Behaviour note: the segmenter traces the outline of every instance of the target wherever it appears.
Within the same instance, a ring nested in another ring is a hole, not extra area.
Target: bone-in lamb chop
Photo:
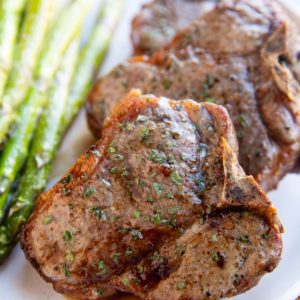
[[[245,175],[236,158],[237,146],[234,130],[229,116],[223,107],[208,103],[197,103],[190,100],[177,101],[141,94],[136,90],[119,103],[105,123],[102,138],[83,155],[59,183],[40,197],[35,210],[23,232],[22,245],[27,257],[42,276],[59,292],[83,299],[97,299],[120,291],[128,292],[148,300],[183,299],[216,299],[233,296],[244,292],[257,284],[262,275],[273,270],[279,262],[282,248],[281,226],[276,217],[276,211],[254,179]]]
[[[280,8],[272,1],[231,0],[233,1],[221,1],[216,8],[199,19],[178,34],[169,46],[157,52],[151,57],[136,57],[117,67],[109,74],[98,81],[91,93],[88,105],[89,124],[96,137],[101,136],[101,129],[104,118],[109,113],[116,102],[120,99],[132,88],[139,88],[144,92],[176,99],[189,98],[200,101],[214,102],[227,108],[236,130],[239,143],[239,160],[246,173],[253,175],[266,191],[276,187],[279,181],[285,174],[294,170],[297,164],[300,150],[300,87],[295,66],[300,57],[296,47],[298,36],[293,25]]]
[[[175,34],[196,19],[214,8],[218,1],[219,0],[154,0],[144,5],[141,10],[132,22],[132,31],[131,38],[136,54],[141,53],[151,53],[167,44],[173,38]]]

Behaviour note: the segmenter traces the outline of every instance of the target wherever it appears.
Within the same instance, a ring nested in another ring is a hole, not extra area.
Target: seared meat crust
[[[296,47],[298,36],[293,25],[274,1],[224,0],[211,12],[196,21],[178,34],[168,46],[150,57],[136,57],[117,67],[109,74],[98,81],[91,93],[87,108],[90,126],[96,136],[100,136],[103,119],[111,110],[114,104],[132,88],[139,88],[144,92],[176,99],[189,98],[199,101],[215,102],[226,107],[235,126],[239,142],[239,160],[246,173],[253,175],[266,191],[276,187],[280,179],[287,173],[294,170],[299,156],[300,146],[300,94],[299,75],[296,62],[300,57]]]
[[[245,175],[236,158],[237,144],[233,127],[227,112],[223,107],[207,103],[202,104],[189,100],[176,101],[149,95],[142,96],[139,91],[134,91],[119,103],[105,123],[102,138],[83,155],[59,183],[39,198],[35,210],[23,232],[22,245],[28,259],[44,278],[51,283],[58,292],[82,299],[96,299],[119,291],[132,293],[144,299],[154,300],[163,299],[217,299],[242,293],[257,284],[262,275],[273,270],[279,262],[282,248],[281,226],[276,216],[276,211],[254,179]]]
[[[147,53],[151,53],[164,46],[169,42],[170,42],[176,33],[188,25],[193,21],[214,8],[218,0],[155,0],[143,6],[141,10],[132,22],[132,29],[131,38],[136,54]]]

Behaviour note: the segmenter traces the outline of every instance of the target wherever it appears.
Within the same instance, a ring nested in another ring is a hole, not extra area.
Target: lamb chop
[[[168,46],[149,57],[145,56],[135,57],[117,67],[109,74],[98,81],[91,93],[87,107],[90,126],[96,136],[100,137],[103,120],[110,112],[115,103],[120,99],[132,88],[138,88],[145,92],[177,99],[190,98],[199,101],[214,102],[227,108],[236,130],[239,143],[239,161],[247,175],[253,175],[266,191],[275,188],[282,177],[296,168],[300,150],[300,89],[297,62],[300,58],[297,48],[298,36],[294,26],[279,7],[273,1],[225,0],[219,3],[214,10],[200,18],[178,34]]]
[[[252,176],[246,176],[236,159],[237,143],[232,123],[226,110],[220,106],[208,103],[199,103],[189,100],[176,101],[149,95],[141,95],[139,91],[133,91],[118,104],[104,124],[102,139],[89,149],[54,187],[39,198],[36,208],[24,230],[22,238],[22,246],[30,262],[47,281],[52,283],[56,291],[78,298],[95,299],[111,295],[119,291],[131,293],[142,298],[151,300],[178,299],[216,299],[233,296],[244,292],[257,284],[262,275],[273,270],[279,262],[282,250],[281,227],[276,215],[276,211]]]
[[[218,1],[219,0],[154,0],[149,3],[144,5],[141,10],[132,22],[132,31],[131,38],[136,54],[143,53],[151,53],[164,46],[171,41],[175,34],[196,19],[214,8]]]

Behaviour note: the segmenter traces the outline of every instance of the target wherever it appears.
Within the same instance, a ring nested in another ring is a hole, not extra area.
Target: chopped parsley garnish
[[[66,277],[70,277],[71,273],[70,274],[69,266],[65,263],[64,262],[63,267],[64,273]]]
[[[128,171],[126,167],[124,168],[123,168],[121,172],[121,176],[124,177],[128,176],[129,172],[128,174]]]
[[[243,128],[247,128],[248,126],[247,120],[246,119],[244,115],[242,113],[240,116],[240,123]]]
[[[171,215],[175,215],[180,211],[180,207],[178,206],[174,206],[176,207],[169,208],[168,211]]]
[[[142,274],[144,271],[144,267],[141,265],[137,265],[136,267],[138,274]]]
[[[135,252],[129,248],[125,251],[125,255],[128,256],[130,256]]]
[[[165,194],[165,197],[168,199],[174,199],[174,196],[172,192],[169,192]]]
[[[202,175],[199,175],[194,181],[195,185],[196,185],[199,191],[200,192],[204,191],[205,187],[205,180]]]
[[[182,282],[178,282],[177,285],[177,289],[181,290],[185,288],[186,286],[185,282],[181,281]]]
[[[249,243],[250,242],[249,237],[248,235],[244,235],[240,237],[239,236],[239,241],[241,241],[243,243]]]
[[[214,233],[211,237],[211,241],[216,242],[218,241],[218,239],[216,235]]]
[[[173,183],[175,183],[177,185],[181,185],[182,183],[182,179],[178,173],[177,171],[173,171],[170,176],[171,179]]]
[[[103,296],[105,292],[104,288],[99,288],[97,291],[97,295],[101,297]]]
[[[169,141],[167,143],[167,147],[170,148],[178,146],[177,145],[176,141],[174,140]]]
[[[117,161],[123,161],[124,159],[123,155],[119,154],[114,154],[113,157],[114,160]]]
[[[107,273],[107,269],[105,264],[103,260],[100,260],[98,263],[98,268],[100,271],[100,272],[96,274],[98,275],[103,275]]]
[[[132,229],[131,231],[132,239],[135,240],[139,240],[143,239],[143,235],[142,234],[139,230],[135,229]]]
[[[112,219],[113,222],[117,221],[122,217],[115,215],[114,216],[113,214]]]
[[[133,215],[136,219],[140,218],[141,214],[139,211],[135,211],[134,210]]]
[[[111,146],[109,146],[108,151],[110,154],[113,154],[117,152],[116,148],[115,148]]]
[[[118,171],[117,166],[116,168],[115,166],[111,168],[110,171],[111,174],[116,174]]]
[[[150,136],[150,132],[148,128],[143,128],[141,131],[141,141],[144,142],[148,141],[148,140]]]
[[[63,184],[67,184],[70,183],[73,177],[73,175],[72,174],[68,174],[66,177],[61,180],[62,185]]]
[[[160,213],[156,213],[158,214],[154,214],[151,218],[151,220],[154,224],[161,225],[166,225],[170,226],[175,227],[175,225],[173,221],[172,220],[164,219]]]
[[[157,194],[157,195],[161,195],[163,191],[163,186],[158,183],[154,182],[153,185],[153,187],[155,191]]]
[[[71,241],[73,238],[73,236],[71,232],[67,230],[66,230],[63,235],[63,240],[67,242]]]
[[[124,278],[123,280],[123,284],[126,286],[129,285],[130,279],[128,278]]]
[[[174,156],[173,155],[169,155],[167,159],[168,164],[172,165],[173,164],[176,162]]]
[[[268,232],[266,232],[262,234],[262,236],[265,240],[269,240],[270,238],[270,236]]]
[[[137,121],[141,123],[146,122],[148,119],[149,118],[143,115],[140,115],[137,117]]]
[[[92,208],[91,210],[94,216],[100,220],[106,221],[107,219],[107,217],[104,211],[98,207],[94,207],[96,208]]]
[[[71,189],[69,188],[64,188],[66,189],[62,189],[64,190],[62,191],[64,196],[66,196],[70,194],[71,193]]]
[[[95,193],[96,189],[92,187],[87,187],[84,192],[84,196],[86,197],[90,197],[91,195]]]
[[[172,83],[169,78],[165,78],[162,80],[162,84],[165,90],[166,88],[166,90],[170,89],[171,85],[172,87]]]
[[[159,164],[162,164],[166,162],[166,160],[167,160],[165,155],[163,154],[158,154],[160,153],[156,150],[154,149],[152,150],[151,151],[150,160]]]
[[[141,179],[138,177],[135,179],[135,185],[139,188],[143,188],[145,186],[145,182]]]
[[[68,249],[66,252],[66,253],[65,257],[67,261],[72,262],[74,261],[74,255],[71,250]]]
[[[146,198],[146,202],[153,204],[155,201],[151,196],[149,196]]]
[[[211,257],[214,262],[217,262],[218,260],[218,254],[216,252],[212,252]]]
[[[216,99],[213,97],[207,97],[205,100],[205,102],[212,103],[216,103]]]
[[[46,215],[42,221],[42,224],[45,225],[47,225],[53,222],[54,218],[52,215],[47,215],[47,217]]]
[[[199,221],[200,225],[203,225],[205,222],[205,218],[204,217],[200,217]]]

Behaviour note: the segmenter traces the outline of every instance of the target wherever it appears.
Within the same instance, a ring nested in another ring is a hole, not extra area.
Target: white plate
[[[300,238],[299,234],[300,224],[300,175],[288,175],[281,183],[277,190],[269,194],[270,198],[278,209],[279,216],[285,228],[284,241],[284,250],[282,260],[280,264],[273,273],[264,276],[259,285],[247,293],[243,295],[235,297],[236,300],[295,300],[300,294]],[[64,296],[58,294],[52,289],[51,285],[44,282],[25,259],[23,254],[18,245],[5,265],[0,268],[0,300],[60,300],[65,299]],[[87,128],[84,113],[82,112],[65,139],[58,154],[51,177],[51,181],[54,182],[73,164],[76,159],[93,141],[93,139]],[[122,19],[105,63],[102,69],[102,73],[105,73],[118,63],[124,60],[130,55],[132,51],[129,38],[130,26],[130,21],[132,17],[138,10],[141,4],[144,0],[125,0],[127,5],[125,14]],[[282,0],[283,4],[290,7],[290,14],[298,23],[300,29],[300,17],[296,18],[297,12],[300,14],[299,0]],[[126,299],[134,299],[132,296]]]

